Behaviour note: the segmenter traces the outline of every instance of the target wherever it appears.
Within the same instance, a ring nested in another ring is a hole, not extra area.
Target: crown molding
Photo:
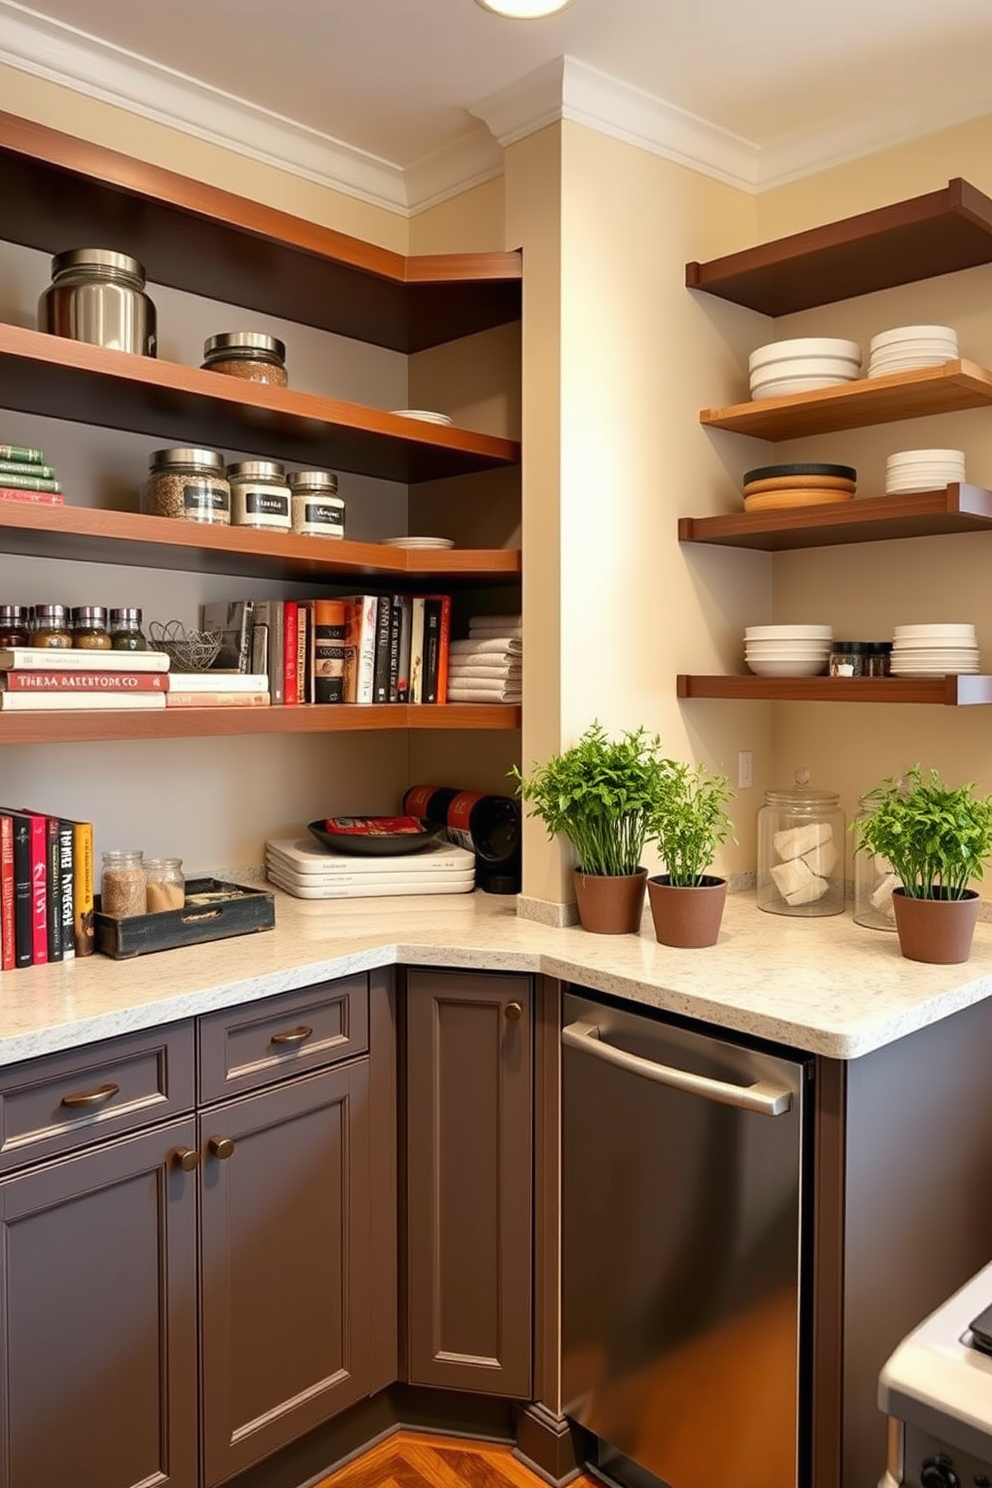
[[[504,171],[503,152],[496,140],[480,123],[475,123],[471,130],[451,144],[408,166],[404,172],[408,210],[411,215],[416,215],[472,188],[502,177]]]

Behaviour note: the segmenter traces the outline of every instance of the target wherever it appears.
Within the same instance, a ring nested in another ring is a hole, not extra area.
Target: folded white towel
[[[490,683],[483,680],[471,679],[451,682],[449,678],[448,695],[448,702],[467,702],[520,703],[522,694],[520,686],[516,682],[506,681]]]
[[[519,673],[522,669],[522,657],[494,653],[479,655],[457,655],[449,658],[449,666],[451,670],[470,668],[483,672],[491,672],[498,675],[512,669]]]
[[[456,681],[476,680],[480,682],[512,682],[519,687],[522,683],[522,670],[519,666],[515,667],[484,668],[472,665],[461,666],[451,665],[449,669],[449,682]]]
[[[461,656],[499,653],[515,655],[522,655],[522,640],[519,638],[505,637],[496,637],[458,639],[450,642],[449,653],[452,657]]]
[[[469,636],[473,639],[485,639],[505,636],[517,639],[522,639],[522,626],[509,626],[502,625],[488,626],[470,625]]]
[[[518,613],[514,615],[486,615],[470,616],[469,621],[470,633],[479,627],[487,629],[500,628],[505,633],[522,625],[522,615]]]

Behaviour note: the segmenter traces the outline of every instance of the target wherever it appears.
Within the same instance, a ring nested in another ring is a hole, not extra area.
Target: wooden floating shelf
[[[679,541],[737,547],[773,552],[852,543],[969,532],[992,531],[992,490],[956,482],[940,490],[872,498],[861,498],[829,505],[679,518],[678,533]]]
[[[106,427],[109,416],[117,428],[143,434],[160,443],[249,451],[281,460],[356,473],[409,484],[519,464],[521,446],[515,441],[411,419],[356,404],[260,384],[149,357],[112,350],[11,325],[0,325],[0,404],[9,409]]]
[[[469,730],[507,731],[521,728],[521,709],[514,705],[484,704],[409,705],[398,704],[374,706],[337,705],[246,708],[181,708],[147,711],[46,711],[5,713],[0,709],[0,744],[34,744],[275,734],[281,735],[415,729],[433,731]]]
[[[343,584],[366,578],[372,581],[408,580],[420,587],[432,580],[453,587],[466,582],[513,583],[521,578],[520,550],[404,549],[383,544],[304,537],[72,506],[49,507],[28,502],[0,501],[0,553],[258,578]]]
[[[678,675],[677,696],[683,699],[723,699],[747,701],[775,701],[925,704],[963,706],[992,704],[992,676],[971,675],[930,678],[887,677],[883,678],[779,677],[708,675]]]
[[[992,262],[992,200],[967,182],[957,177],[942,189],[704,263],[692,262],[686,265],[686,285],[772,316],[779,316],[951,272]]]
[[[0,113],[0,198],[4,204],[4,239],[54,255],[74,243],[106,243],[137,258],[145,267],[152,292],[158,283],[409,354],[521,318],[522,259],[518,252],[408,257],[10,114]]]
[[[776,441],[977,408],[992,405],[992,372],[969,361],[955,360],[936,366],[890,376],[859,380],[806,393],[754,401],[700,412],[700,424],[771,441]]]

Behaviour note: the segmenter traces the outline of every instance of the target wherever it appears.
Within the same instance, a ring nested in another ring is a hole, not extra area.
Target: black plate
[[[752,469],[745,473],[742,484],[746,485],[754,481],[791,476],[827,476],[856,482],[857,472],[855,468],[838,464],[806,462],[773,465]]]
[[[445,830],[444,825],[418,818],[422,831],[418,833],[387,833],[375,835],[361,835],[335,832],[327,829],[323,819],[308,823],[308,831],[323,845],[336,851],[357,856],[392,856],[415,853],[422,850],[440,838]]]

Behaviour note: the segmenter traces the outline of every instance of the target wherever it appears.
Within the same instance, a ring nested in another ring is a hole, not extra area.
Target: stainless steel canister
[[[137,260],[125,254],[105,249],[73,249],[54,256],[51,267],[53,283],[40,295],[38,311],[39,330],[113,349],[151,356],[156,355],[156,314],[154,304],[144,292],[145,271]]]

